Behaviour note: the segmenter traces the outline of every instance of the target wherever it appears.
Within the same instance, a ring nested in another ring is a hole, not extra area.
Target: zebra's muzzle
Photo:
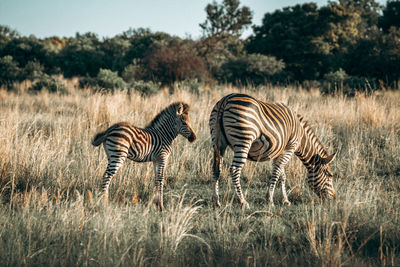
[[[194,142],[197,138],[196,134],[194,132],[188,137],[188,141],[191,143]]]

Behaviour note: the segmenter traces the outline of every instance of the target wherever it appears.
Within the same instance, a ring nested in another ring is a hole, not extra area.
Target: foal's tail
[[[103,131],[105,132],[100,132],[95,135],[92,141],[92,145],[94,146],[98,146],[104,142],[108,135],[108,131]]]

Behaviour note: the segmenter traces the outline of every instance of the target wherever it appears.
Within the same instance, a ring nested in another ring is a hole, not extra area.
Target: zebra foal
[[[165,170],[168,158],[171,152],[171,146],[173,141],[179,134],[187,138],[190,143],[196,141],[196,133],[190,125],[189,118],[189,105],[182,102],[176,102],[167,107],[158,114],[147,127],[143,129],[136,127],[129,123],[125,122],[121,122],[113,125],[106,130],[95,135],[92,142],[93,146],[98,146],[102,143],[107,156],[108,164],[102,180],[102,193],[104,197],[108,197],[108,189],[111,180],[127,158],[136,162],[153,162],[155,175],[156,203],[161,212],[164,210],[163,199],[163,186]]]
[[[210,115],[209,123],[214,153],[213,171],[214,183],[213,203],[215,207],[220,206],[218,191],[219,191],[219,180],[222,158],[228,145],[233,149],[234,155],[230,170],[237,197],[243,207],[249,207],[241,191],[240,178],[241,171],[247,159],[255,162],[273,160],[273,170],[269,185],[267,196],[269,203],[273,205],[273,195],[277,181],[281,179],[283,199],[284,204],[290,205],[287,195],[285,185],[286,178],[285,171],[285,166],[294,153],[302,161],[308,172],[308,182],[312,190],[322,199],[336,197],[332,182],[333,175],[328,164],[335,158],[335,153],[330,155],[325,150],[316,136],[305,120],[283,104],[265,103],[245,94],[231,94],[222,98],[214,107]]]

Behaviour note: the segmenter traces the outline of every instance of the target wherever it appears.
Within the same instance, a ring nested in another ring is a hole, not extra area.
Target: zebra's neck
[[[173,118],[169,116],[165,116],[165,117],[158,119],[157,122],[153,123],[145,129],[148,131],[160,137],[164,145],[170,145],[175,138],[177,137],[178,133]]]
[[[315,156],[318,155],[321,157],[325,157],[328,155],[323,146],[311,128],[305,120],[299,115],[297,115],[300,121],[300,130],[301,134],[299,136],[299,140],[300,142],[295,152],[296,156],[302,161],[305,166],[309,171],[314,168]]]

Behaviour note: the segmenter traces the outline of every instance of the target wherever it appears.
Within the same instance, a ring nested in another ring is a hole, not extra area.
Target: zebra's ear
[[[177,108],[177,115],[181,115],[187,113],[188,113],[189,109],[189,105],[185,103],[179,103],[178,107]]]
[[[184,108],[182,103],[179,103],[177,109],[177,115],[182,115],[183,111]]]
[[[325,157],[327,158],[322,158],[322,163],[325,164],[329,164],[334,158],[335,160],[336,154],[336,152],[335,152],[329,156]]]

